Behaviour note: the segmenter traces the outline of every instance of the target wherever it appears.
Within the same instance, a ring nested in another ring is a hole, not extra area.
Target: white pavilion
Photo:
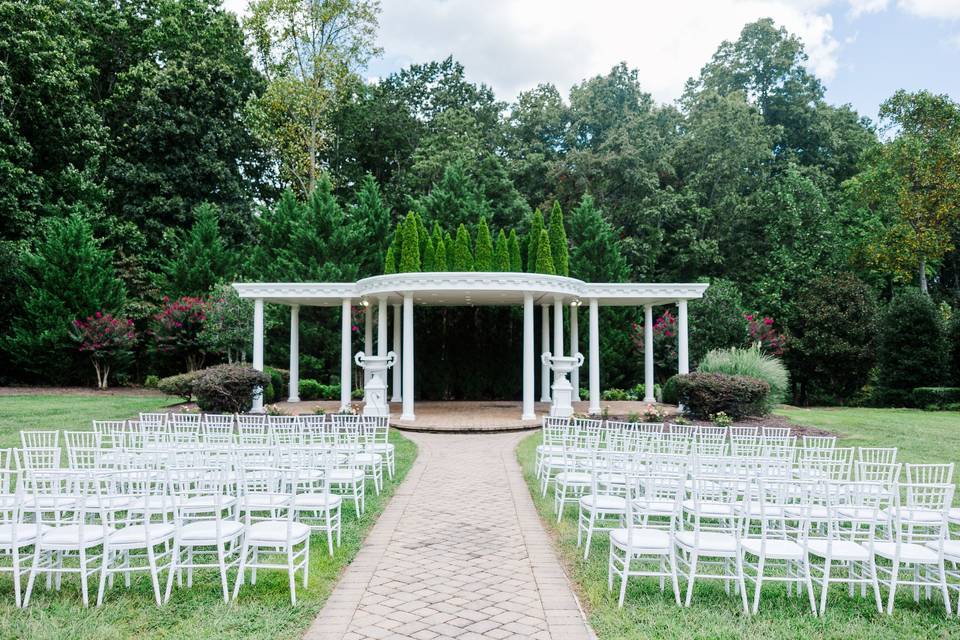
[[[253,368],[264,369],[264,303],[290,306],[290,402],[299,402],[299,310],[301,306],[341,306],[341,408],[349,407],[351,400],[351,373],[354,356],[351,345],[353,305],[365,307],[365,353],[385,357],[390,350],[397,355],[392,373],[391,400],[402,404],[401,421],[415,421],[414,384],[415,351],[413,306],[496,306],[523,305],[523,352],[517,356],[523,370],[522,421],[536,421],[534,378],[534,307],[542,306],[542,345],[552,345],[552,356],[580,354],[578,310],[585,303],[589,311],[588,364],[589,413],[600,414],[599,306],[644,306],[645,401],[654,402],[653,306],[677,305],[678,345],[678,372],[688,373],[688,300],[701,298],[709,285],[697,283],[589,283],[570,277],[518,272],[418,272],[376,276],[349,283],[234,283],[240,297],[254,300]],[[541,401],[550,401],[549,367],[542,363]],[[575,394],[579,394],[579,369],[574,367],[569,379]],[[254,398],[253,411],[263,411],[262,394]],[[392,307],[392,342],[388,345],[389,307]],[[569,336],[564,336],[564,314],[569,318]],[[372,344],[374,323],[376,327],[376,345]]]

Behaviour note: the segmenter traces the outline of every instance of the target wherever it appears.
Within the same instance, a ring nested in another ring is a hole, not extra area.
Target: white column
[[[387,300],[385,296],[379,298],[377,322],[377,355],[382,357],[387,355],[387,332],[388,328],[387,323]]]
[[[550,324],[549,319],[550,313],[550,309],[549,305],[542,305],[542,312],[541,335],[541,352],[547,352],[550,348]],[[541,364],[541,402],[551,402],[550,377],[550,367],[546,364]]]
[[[576,303],[571,305],[570,310],[570,355],[575,358],[579,351],[578,304]],[[575,367],[571,372],[571,382],[573,389],[573,401],[580,401],[579,367]]]
[[[402,323],[403,339],[402,412],[400,420],[411,421],[415,420],[414,407],[414,345],[413,322],[413,299],[411,294],[405,294],[403,300],[403,318]]]
[[[264,367],[264,300],[258,297],[255,301],[254,312],[253,345],[253,368],[259,371],[263,371]],[[251,409],[253,413],[263,413],[263,388],[259,387],[254,390]]]
[[[653,323],[652,305],[645,305],[644,328],[644,379],[645,389],[644,402],[655,402],[655,397],[653,392],[654,376]]]
[[[396,354],[396,358],[392,372],[392,395],[391,402],[402,402],[401,387],[402,348],[401,341],[401,305],[393,305],[393,350]]]
[[[341,347],[341,364],[340,373],[341,395],[341,409],[346,409],[350,407],[352,385],[351,380],[352,353],[351,342],[352,322],[351,311],[351,298],[344,298],[342,302]]]
[[[526,293],[524,297],[523,330],[523,367],[522,420],[535,420],[534,393],[534,307],[532,294]]]
[[[299,305],[291,305],[291,312],[290,339],[289,387],[288,402],[297,402],[300,400],[299,393]]]
[[[561,358],[564,354],[563,313],[563,299],[559,296],[554,297],[554,325],[553,348],[553,355]]]
[[[678,371],[681,375],[689,373],[688,340],[688,325],[687,300],[679,300],[678,303]]]
[[[589,301],[589,388],[590,402],[589,413],[595,415],[601,413],[600,400],[600,376],[599,363],[600,359],[599,348],[599,325],[598,300],[592,297]]]

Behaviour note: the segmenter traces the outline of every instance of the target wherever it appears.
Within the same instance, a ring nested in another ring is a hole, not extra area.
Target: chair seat
[[[837,509],[837,512],[840,517],[859,522],[868,522],[873,519],[876,522],[885,522],[886,518],[877,510],[869,507],[855,506],[842,506]]]
[[[554,453],[558,454],[562,454],[563,450],[563,445],[541,445],[543,444],[537,446],[536,451],[541,454],[550,454]]]
[[[597,477],[599,483],[609,485],[627,485],[627,477],[625,474],[617,473],[600,473]]]
[[[389,453],[395,451],[395,446],[391,443],[378,442],[376,443],[370,443],[366,445],[367,450],[371,452],[378,453]]]
[[[580,497],[580,504],[585,508],[591,510],[595,509],[603,511],[621,512],[625,513],[626,509],[626,502],[624,497],[608,495],[588,495]]]
[[[829,554],[832,559],[843,561],[865,562],[869,560],[870,556],[869,550],[864,546],[850,540],[834,540],[831,542],[824,539],[808,539],[808,551],[812,554],[824,558]]]
[[[902,543],[900,546],[900,561],[905,563],[926,564],[934,564],[938,562],[938,556],[937,552],[923,545],[914,543]],[[894,542],[874,542],[874,549],[875,555],[889,559],[893,559],[896,553],[897,544]]]
[[[252,494],[241,497],[239,504],[241,509],[246,511],[263,510],[271,510],[283,505],[290,500],[290,496],[283,494]]]
[[[209,511],[216,509],[227,509],[233,506],[237,503],[237,498],[233,496],[223,495],[199,495],[184,499],[178,500],[179,507],[183,510],[190,512]]]
[[[676,542],[682,547],[688,550],[696,549],[699,554],[708,556],[717,555],[725,555],[729,556],[737,554],[737,541],[733,535],[719,532],[700,532],[698,541],[694,531],[683,531],[675,534]]]
[[[587,485],[591,484],[592,478],[590,473],[565,471],[557,474],[555,477],[555,482],[559,484],[574,485]]]
[[[945,540],[943,543],[944,554],[947,560],[951,562],[960,562],[960,540],[956,539],[951,540]],[[928,547],[934,550],[938,549],[938,543],[932,541],[927,543]]]
[[[59,509],[62,510],[67,510],[76,505],[78,498],[71,496],[59,495],[27,495],[24,500],[24,509],[28,511],[40,509],[50,511]]]
[[[764,505],[759,501],[752,501],[738,504],[739,511],[745,514],[749,512],[750,516],[755,519],[763,515],[766,517],[773,518],[781,517],[784,511],[783,507],[776,505],[772,505],[768,504]]]
[[[284,520],[269,520],[258,522],[248,526],[245,533],[247,543],[253,545],[259,543],[275,544],[284,543],[288,540],[288,522]],[[293,544],[309,537],[311,530],[309,526],[299,522],[290,522],[290,539]]]
[[[42,533],[40,539],[41,545],[80,547],[81,533],[83,537],[83,547],[96,546],[102,544],[106,537],[112,533],[113,529],[107,526],[86,524],[70,525],[51,527]]]
[[[355,459],[358,464],[365,465],[374,465],[382,463],[382,456],[376,453],[367,452],[369,453],[362,453],[356,454]]]
[[[146,510],[157,512],[164,509],[168,512],[172,512],[177,501],[174,496],[151,495],[149,496],[139,496],[132,499],[129,503],[128,510],[135,512],[142,512]]]
[[[294,507],[301,510],[321,510],[332,509],[341,505],[342,497],[338,495],[327,493],[302,493],[294,496],[293,503]]]
[[[129,506],[131,501],[128,496],[90,496],[85,499],[85,505],[88,510],[98,510],[103,509],[108,511],[125,510]]]
[[[797,560],[803,559],[806,553],[803,547],[794,541],[781,539],[767,539],[764,544],[763,540],[759,538],[745,538],[741,540],[741,547],[747,552],[755,556],[760,556],[762,551],[766,558],[776,559]]]
[[[829,512],[826,506],[822,505],[809,505],[805,507],[786,507],[785,511],[788,516],[800,517],[804,516],[813,520],[826,520],[829,516]]]
[[[950,509],[949,508],[948,517],[949,521],[954,524],[960,524],[960,507],[955,507]]]
[[[175,526],[171,523],[151,523],[147,525],[134,525],[122,528],[114,532],[111,536],[109,542],[111,546],[145,546],[148,532],[153,544],[157,544],[163,542],[172,537],[175,531]]]
[[[16,533],[17,539],[16,543],[18,547],[32,545],[38,536],[50,528],[45,525],[33,523],[25,523],[23,524],[18,524]],[[14,532],[12,524],[2,524],[0,527],[0,547],[10,547],[13,543]]]
[[[205,544],[216,544],[218,539],[216,522],[212,520],[205,520],[185,524],[178,530],[178,537],[182,543],[198,546]],[[236,537],[243,532],[243,524],[234,520],[220,520],[221,539],[228,540]]]
[[[700,514],[708,517],[727,516],[731,516],[734,510],[732,505],[725,503],[702,501],[699,504]],[[695,500],[688,499],[683,501],[683,508],[691,513],[695,512]]]
[[[364,478],[364,473],[362,469],[348,469],[334,469],[330,471],[329,477],[329,481],[336,483],[362,481]]]
[[[921,508],[916,508],[902,507],[900,511],[901,522],[907,523],[910,522],[921,524],[937,523],[941,521],[943,517],[943,512],[936,510]],[[893,520],[896,516],[896,508],[886,508],[880,511],[884,517]]]
[[[669,516],[674,513],[676,506],[676,502],[669,500],[647,500],[641,498],[634,501],[636,509],[646,515],[651,516]]]
[[[654,552],[668,553],[671,547],[671,539],[669,533],[663,530],[646,528],[634,528],[631,532],[626,529],[615,529],[610,532],[611,543],[618,548],[626,550],[629,546],[632,552],[638,554]]]

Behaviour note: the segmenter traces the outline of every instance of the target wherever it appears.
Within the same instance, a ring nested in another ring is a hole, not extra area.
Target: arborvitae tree
[[[549,233],[553,262],[557,275],[568,276],[569,272],[568,243],[563,221],[563,214],[559,202],[555,201],[551,214],[549,228]]]
[[[395,262],[399,263],[402,251],[402,241],[405,218],[402,218],[396,225],[390,245],[393,250]]]
[[[575,277],[588,282],[623,282],[629,277],[629,267],[621,252],[619,240],[613,227],[606,221],[590,195],[584,194],[579,204],[573,211],[571,217],[571,229],[573,244],[573,249],[570,255],[570,273]]]
[[[492,238],[485,217],[481,217],[478,224],[475,248],[475,259],[474,270],[484,272],[494,271],[494,259]]]
[[[453,271],[474,271],[474,259],[471,251],[470,244],[469,235],[464,225],[460,224],[458,228],[454,248]]]
[[[880,321],[877,348],[878,382],[880,396],[886,404],[899,406],[910,405],[912,390],[917,387],[941,385],[946,377],[947,346],[939,309],[929,296],[912,287],[895,292]]]
[[[361,181],[353,203],[349,209],[350,224],[355,227],[359,237],[364,238],[364,242],[359,245],[360,255],[356,256],[360,275],[364,277],[385,271],[386,267],[379,262],[385,258],[386,242],[389,235],[390,217],[390,209],[384,201],[377,180],[368,172]]]
[[[110,252],[100,248],[87,221],[76,213],[64,219],[53,219],[43,235],[35,251],[23,254],[19,298],[23,306],[21,311],[0,337],[0,345],[22,370],[41,376],[46,383],[76,381],[77,349],[70,336],[73,321],[89,317],[99,311],[117,313],[123,309],[126,299],[125,285],[116,275]]]
[[[391,274],[396,273],[397,268],[396,259],[394,252],[393,245],[389,245],[384,260],[384,274]]]
[[[538,249],[541,233],[544,229],[544,220],[540,210],[536,209],[532,215],[527,242],[527,272],[537,272],[538,260]]]
[[[409,212],[404,223],[402,233],[402,240],[401,257],[399,263],[399,272],[419,272],[421,268],[420,249],[418,225],[417,220],[413,212]]]
[[[445,231],[443,235],[444,242],[447,252],[448,266],[453,267],[454,249],[455,243],[449,231]]]
[[[423,256],[422,270],[426,272],[431,272],[436,271],[435,264],[435,249],[431,238],[427,236],[425,244],[425,248]]]
[[[427,230],[421,214],[419,212],[415,213],[417,237],[421,256],[425,256],[426,242],[429,236],[429,234]]]
[[[505,272],[510,271],[510,258],[507,238],[502,228],[498,233],[494,255],[494,267],[496,271]]]
[[[537,255],[536,273],[548,274],[553,275],[556,273],[552,257],[552,251],[548,232],[542,228],[539,242],[536,249]]]
[[[438,272],[444,272],[450,270],[448,266],[446,244],[441,236],[439,236],[435,249],[434,262],[434,270]]]
[[[523,268],[520,246],[517,234],[515,229],[511,229],[508,239],[509,265],[509,271],[522,272]]]
[[[206,294],[216,283],[235,276],[236,264],[235,253],[229,250],[221,234],[219,223],[220,212],[216,206],[207,203],[203,203],[194,208],[194,222],[189,231],[174,234],[175,249],[169,252],[170,257],[161,263],[163,294],[178,298],[182,296],[200,296]]]

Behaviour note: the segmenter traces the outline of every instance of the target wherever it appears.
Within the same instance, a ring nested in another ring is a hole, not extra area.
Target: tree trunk
[[[925,294],[929,293],[928,292],[927,280],[925,270],[925,258],[921,257],[919,263],[919,282],[920,290]]]

